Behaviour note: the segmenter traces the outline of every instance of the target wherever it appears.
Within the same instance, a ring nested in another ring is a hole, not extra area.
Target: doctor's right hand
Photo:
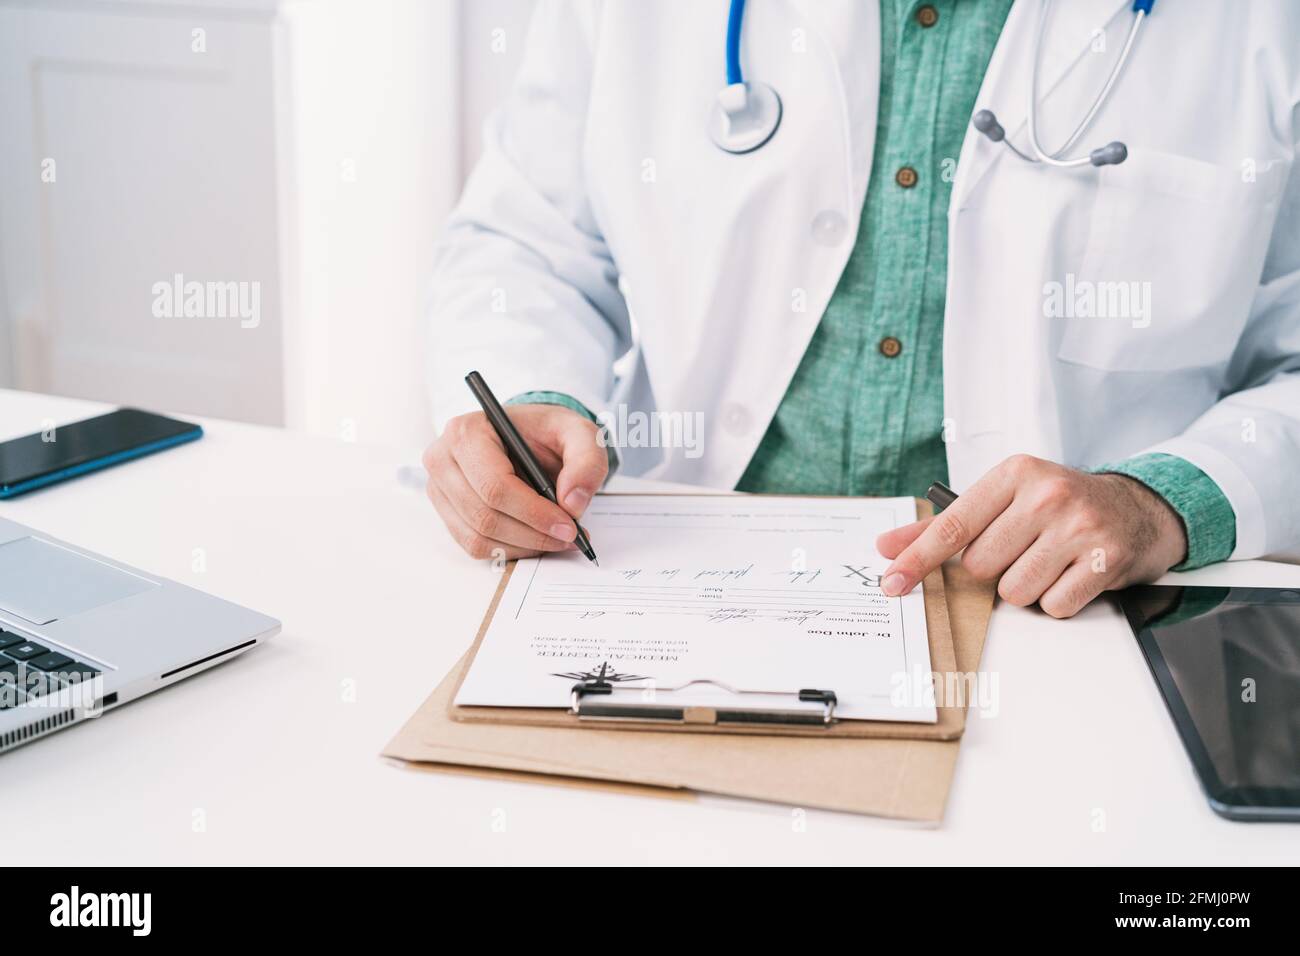
[[[578,412],[556,404],[522,404],[509,407],[510,419],[554,482],[561,508],[546,499],[515,473],[501,441],[482,411],[451,419],[441,435],[425,452],[422,461],[429,476],[426,492],[454,539],[471,558],[510,558],[574,549],[575,520],[582,514],[608,474],[608,452],[598,440],[598,426]]]

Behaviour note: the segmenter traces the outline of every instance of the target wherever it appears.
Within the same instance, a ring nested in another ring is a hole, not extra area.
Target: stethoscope
[[[1041,51],[1052,0],[1043,0],[1034,44],[1026,124],[1031,155],[1021,151],[1009,140],[993,112],[986,109],[979,110],[971,120],[975,128],[994,142],[1002,142],[1022,160],[1061,168],[1114,165],[1124,162],[1128,152],[1125,143],[1114,141],[1079,157],[1065,158],[1061,155],[1076,143],[1109,99],[1119,77],[1130,56],[1142,24],[1157,0],[1134,0],[1132,7],[1134,18],[1118,60],[1087,114],[1061,147],[1050,153],[1042,148],[1037,136],[1037,82]],[[740,39],[745,0],[731,0],[726,39],[727,85],[718,95],[710,115],[708,126],[710,137],[719,148],[732,154],[743,154],[757,149],[771,139],[780,123],[782,112],[781,98],[772,87],[764,83],[744,80],[739,61]]]
[[[1011,142],[992,111],[983,109],[975,113],[972,120],[974,127],[994,142],[1003,142],[1019,159],[1060,168],[1115,165],[1125,161],[1129,152],[1123,142],[1113,141],[1082,156],[1063,159],[1062,154],[1071,147],[1089,127],[1097,114],[1109,99],[1119,76],[1128,61],[1139,31],[1157,0],[1133,0],[1133,21],[1117,62],[1087,114],[1060,148],[1050,154],[1041,147],[1037,133],[1038,69],[1041,57],[1041,49],[1052,0],[1043,0],[1034,45],[1028,101],[1026,131],[1032,155],[1025,154]]]
[[[731,0],[726,37],[726,85],[719,93],[709,116],[708,129],[713,142],[725,152],[736,154],[748,153],[761,147],[774,135],[782,117],[782,104],[779,96],[770,85],[760,82],[746,82],[743,78],[740,62],[740,42],[745,0]]]

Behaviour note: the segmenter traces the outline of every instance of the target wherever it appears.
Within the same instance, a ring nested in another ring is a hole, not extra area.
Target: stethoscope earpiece
[[[998,122],[991,110],[983,109],[974,114],[973,124],[977,130],[994,142],[1001,142],[1005,137],[1005,130]]]
[[[1090,163],[1094,166],[1117,165],[1126,161],[1128,153],[1126,145],[1122,142],[1116,141],[1094,150],[1089,155]]]

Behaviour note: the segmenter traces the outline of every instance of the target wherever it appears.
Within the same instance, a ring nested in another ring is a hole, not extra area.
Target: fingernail
[[[575,488],[568,493],[564,501],[564,505],[571,514],[580,515],[585,509],[591,499],[591,494],[583,488]]]
[[[555,538],[566,542],[574,540],[576,536],[576,528],[571,522],[569,523],[557,523],[552,526],[550,530],[550,535]]]
[[[896,596],[902,594],[905,589],[907,581],[903,574],[895,572],[887,575],[882,582],[882,590],[888,596]]]

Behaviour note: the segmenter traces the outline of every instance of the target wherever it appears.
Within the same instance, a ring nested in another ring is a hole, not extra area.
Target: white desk
[[[282,618],[285,631],[264,647],[203,675],[0,758],[0,815],[22,823],[5,828],[5,859],[68,864],[235,863],[485,863],[565,861],[590,833],[616,834],[620,863],[1293,863],[1300,858],[1300,826],[1228,823],[1209,811],[1135,641],[1113,606],[1099,602],[1071,621],[1056,622],[1035,611],[998,606],[982,665],[999,677],[1000,714],[968,725],[945,823],[938,829],[811,810],[798,830],[788,807],[710,798],[695,803],[403,770],[377,753],[466,648],[498,579],[489,568],[454,551],[422,493],[396,480],[398,467],[418,462],[418,453],[347,444],[260,427],[205,420],[206,437],[198,442],[0,505],[1,515]],[[0,390],[0,440],[102,411],[91,403]],[[1255,562],[1202,570],[1184,581],[1300,586],[1300,567]],[[195,549],[203,549],[206,571],[194,572]]]

